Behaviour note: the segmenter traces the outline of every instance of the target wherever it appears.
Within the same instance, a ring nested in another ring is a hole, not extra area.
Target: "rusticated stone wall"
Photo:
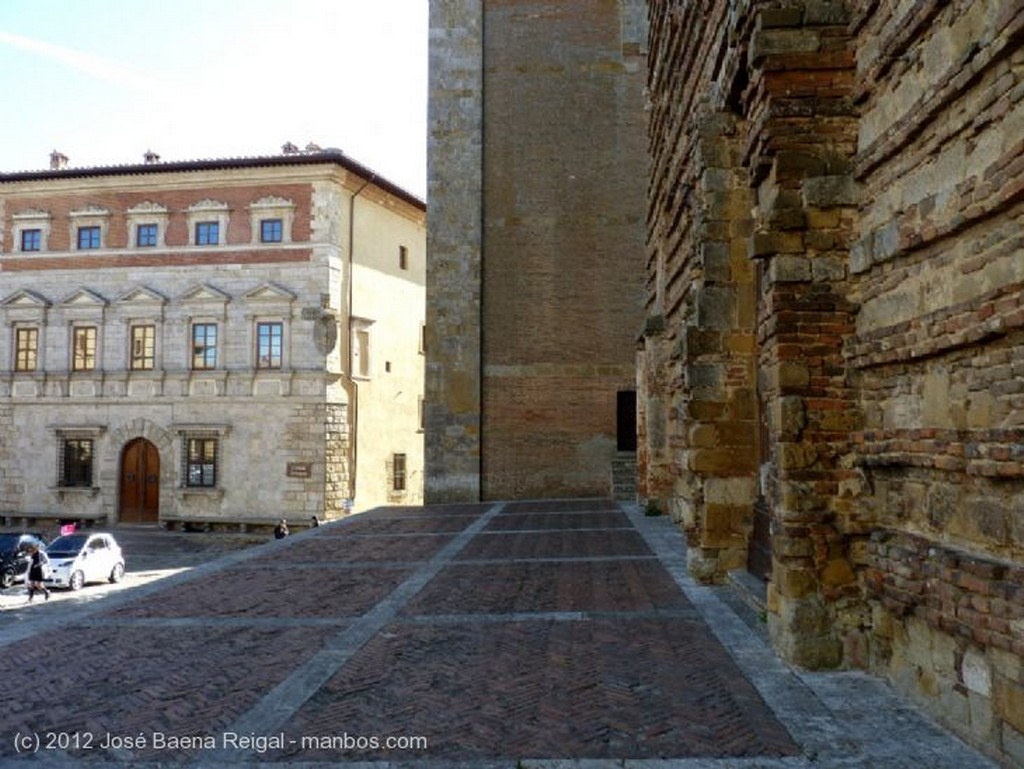
[[[858,666],[885,674],[971,740],[1002,757],[1024,762],[1024,611],[1020,605],[1024,541],[1024,4],[1010,1],[885,3],[874,0],[652,0],[648,87],[652,168],[648,214],[646,325],[638,357],[641,493],[669,510],[686,531],[693,573],[717,581],[764,545],[770,554],[768,606],[772,641],[789,660],[810,667]]]

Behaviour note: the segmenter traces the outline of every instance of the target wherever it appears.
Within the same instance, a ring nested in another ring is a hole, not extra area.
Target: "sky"
[[[139,163],[148,149],[167,161],[279,154],[284,143],[336,148],[417,196],[425,198],[426,182],[428,0],[0,0],[0,172],[47,169],[52,149],[69,156],[69,165],[82,167]]]

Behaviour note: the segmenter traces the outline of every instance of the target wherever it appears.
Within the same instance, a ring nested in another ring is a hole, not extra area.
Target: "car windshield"
[[[4,534],[0,534],[0,551],[5,552],[13,550],[17,547],[20,541],[21,535],[17,534],[6,533]]]
[[[87,535],[70,535],[60,537],[53,541],[47,548],[47,552],[50,557],[65,558],[69,558],[77,556],[88,538]]]

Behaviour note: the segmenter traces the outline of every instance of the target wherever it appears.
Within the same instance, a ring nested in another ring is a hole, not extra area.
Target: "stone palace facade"
[[[413,504],[422,501],[422,431],[425,203],[337,151],[287,149],[281,156],[165,163],[150,155],[141,165],[70,169],[56,152],[50,170],[0,174],[0,515],[125,522],[199,523],[272,521],[282,516],[300,522],[385,503]]]

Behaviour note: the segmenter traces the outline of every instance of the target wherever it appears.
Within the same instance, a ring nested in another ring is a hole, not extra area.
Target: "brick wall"
[[[635,338],[641,323],[644,169],[642,90],[644,74],[642,4],[621,2],[494,2],[485,3],[483,254],[483,494],[488,497],[609,495],[616,440],[616,392],[635,389]]]
[[[648,220],[646,326],[639,358],[642,491],[671,511],[688,533],[691,571],[707,580],[721,579],[756,543],[750,512],[760,504],[770,516],[769,623],[774,644],[788,658],[804,666],[859,666],[882,672],[973,741],[1010,760],[1024,760],[1020,577],[1024,554],[1024,241],[1024,94],[1020,62],[1024,7],[1003,2],[892,4],[827,0],[687,3],[651,2],[650,135],[652,166]]]

